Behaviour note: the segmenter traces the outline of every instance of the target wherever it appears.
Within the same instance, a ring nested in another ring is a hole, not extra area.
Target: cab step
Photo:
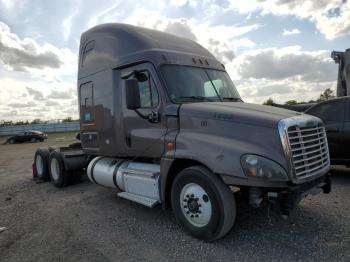
[[[157,204],[160,202],[157,200],[146,197],[139,195],[133,194],[126,192],[121,192],[117,194],[120,197],[146,206],[152,208]]]

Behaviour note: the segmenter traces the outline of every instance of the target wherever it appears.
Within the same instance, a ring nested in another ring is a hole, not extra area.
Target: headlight
[[[250,177],[263,178],[274,181],[288,181],[288,177],[285,170],[278,164],[275,162],[264,157],[263,157],[256,155],[246,154],[248,155],[244,155],[241,159],[241,164],[244,171],[247,176]]]

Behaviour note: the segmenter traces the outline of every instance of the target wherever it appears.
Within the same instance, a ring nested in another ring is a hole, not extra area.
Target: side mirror
[[[140,96],[140,94],[138,82],[137,80],[133,78],[134,79],[129,79],[125,80],[126,101],[127,107],[128,109],[135,110],[141,107]]]

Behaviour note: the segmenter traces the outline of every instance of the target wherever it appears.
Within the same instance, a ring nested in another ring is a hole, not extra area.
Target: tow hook
[[[252,207],[256,208],[260,207],[261,204],[263,200],[263,193],[261,189],[252,187],[254,188],[250,188],[249,193],[249,203]]]

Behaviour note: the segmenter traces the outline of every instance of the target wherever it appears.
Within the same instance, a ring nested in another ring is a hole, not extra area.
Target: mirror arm
[[[135,75],[140,71],[134,70],[126,74],[121,77],[123,79],[127,79],[134,75]]]
[[[153,123],[158,123],[160,121],[158,112],[156,111],[151,111],[153,112],[147,115],[143,115],[138,109],[134,109],[134,110],[137,114],[139,116],[143,119],[147,119],[149,121]]]
[[[148,116],[143,115],[138,109],[134,109],[134,110],[141,118],[145,119],[149,119]]]

